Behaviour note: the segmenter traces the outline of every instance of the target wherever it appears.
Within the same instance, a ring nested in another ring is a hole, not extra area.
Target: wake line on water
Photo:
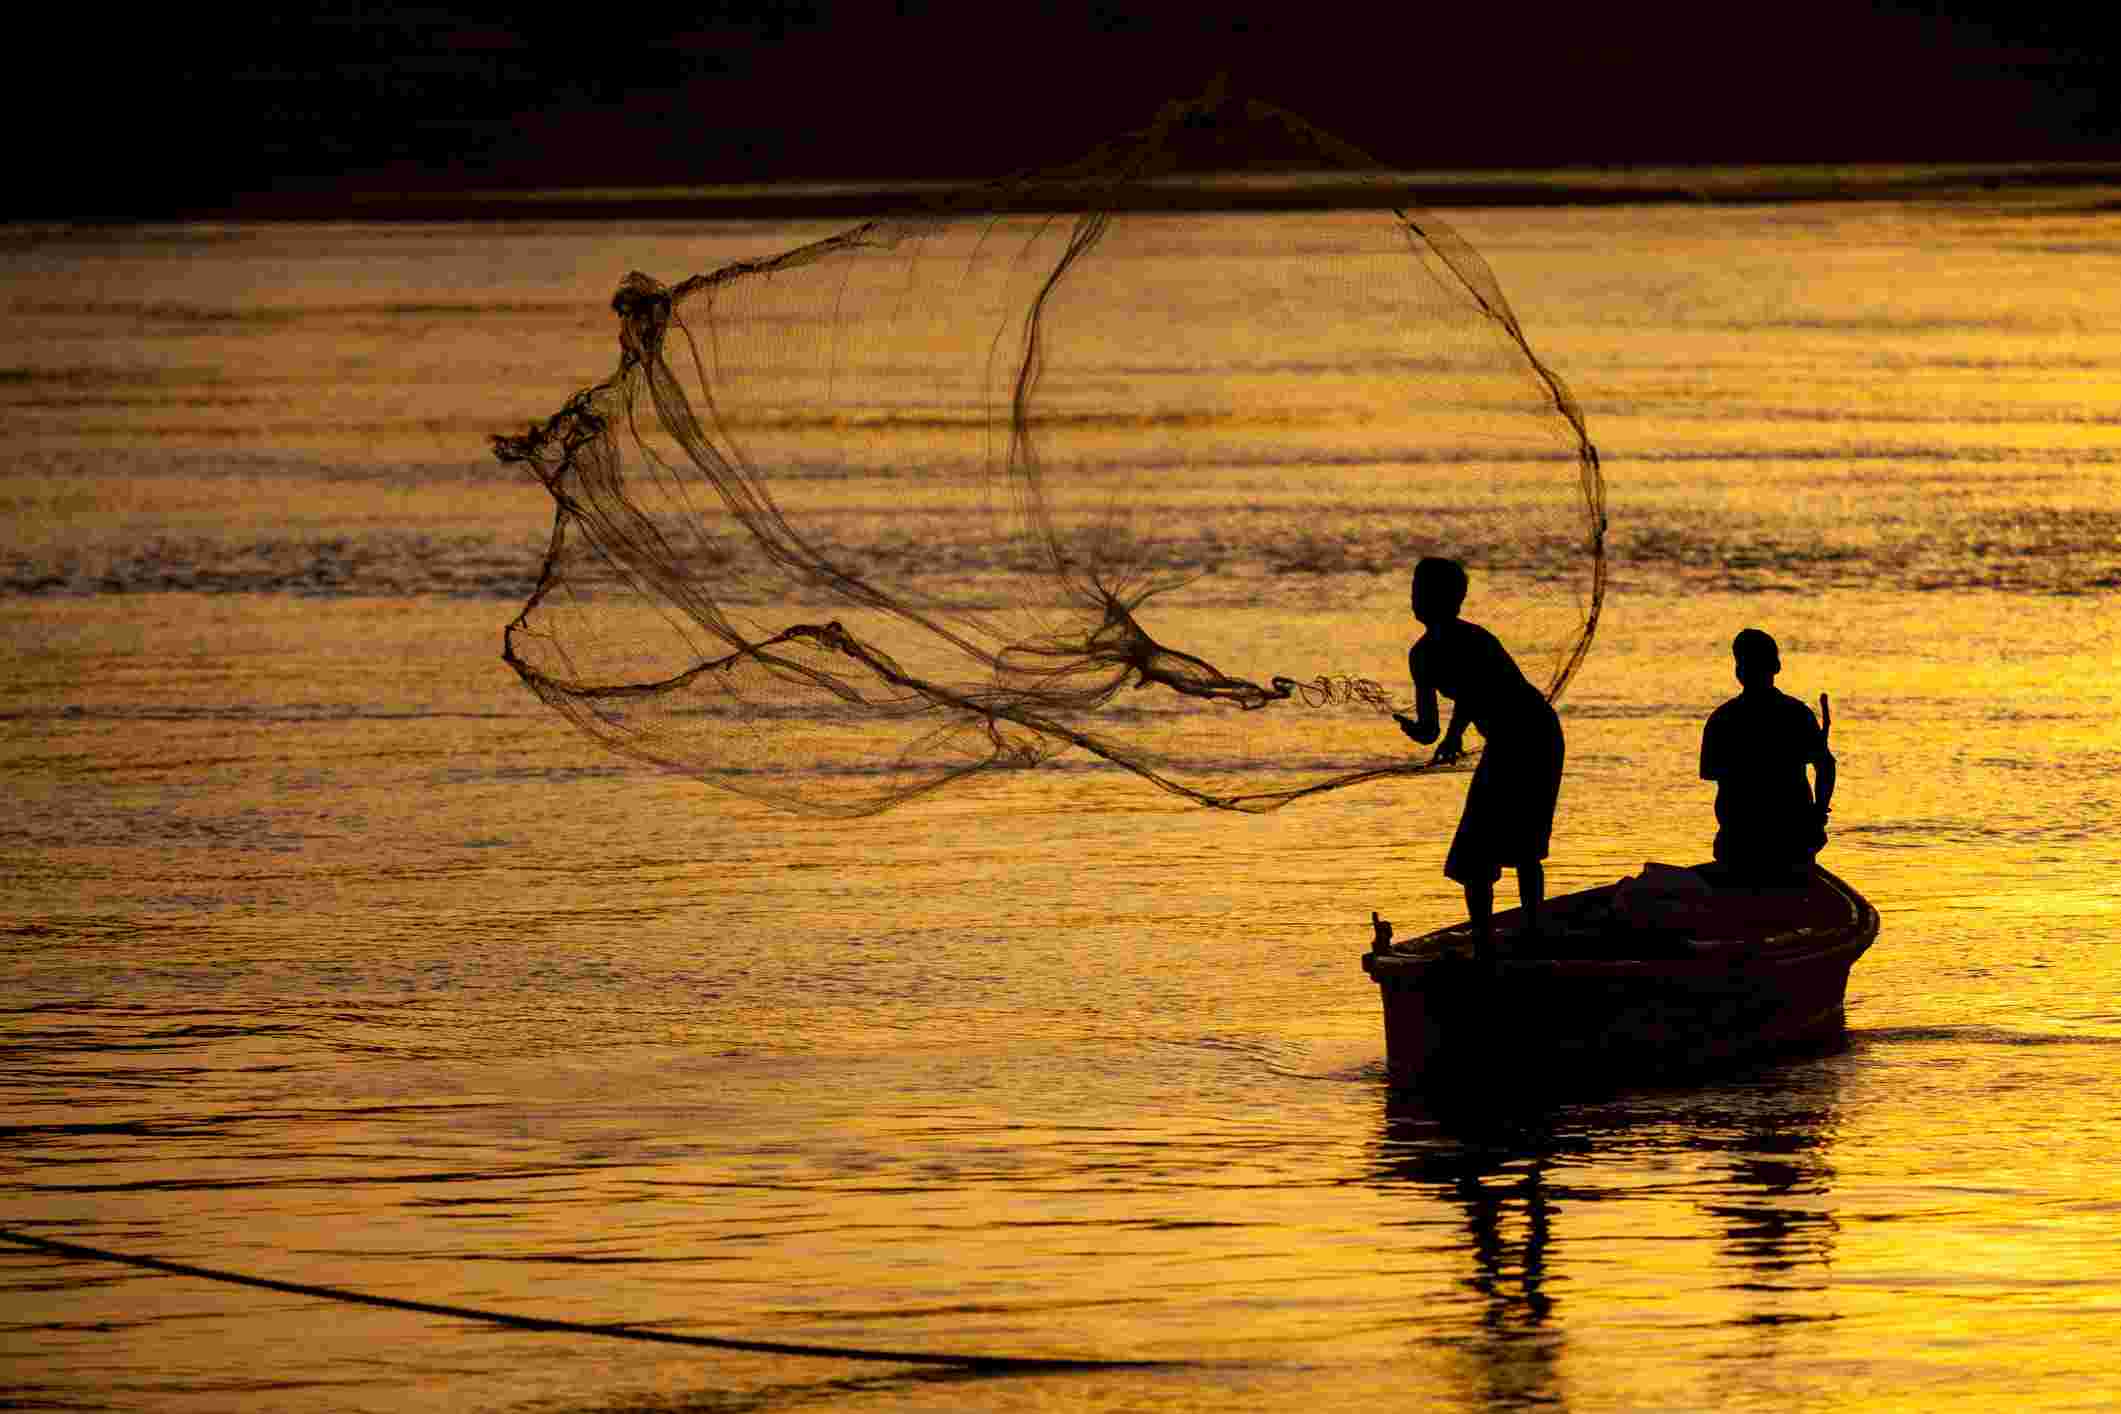
[[[1973,1043],[2010,1047],[2063,1046],[2103,1047],[2121,1047],[2121,1037],[2109,1035],[2029,1032],[1994,1026],[1972,1025],[1868,1028],[1850,1027],[1850,1037],[1867,1045],[1888,1044],[1918,1044],[1936,1042],[1960,1044]]]
[[[1074,1357],[1043,1357],[891,1350],[845,1346],[753,1340],[652,1330],[626,1324],[577,1322],[400,1298],[317,1284],[291,1282],[55,1240],[0,1228],[0,1241],[54,1255],[102,1261],[193,1278],[348,1303],[470,1320],[526,1331],[580,1335],[754,1353],[943,1366],[990,1372],[1039,1372],[1196,1367],[1207,1362],[1180,1360],[1127,1360]]]

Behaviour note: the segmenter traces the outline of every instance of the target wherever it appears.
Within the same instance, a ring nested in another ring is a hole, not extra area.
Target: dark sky
[[[120,47],[17,52],[42,87],[18,90],[16,215],[94,217],[242,209],[279,195],[325,200],[356,190],[987,176],[1068,159],[1227,72],[1236,93],[1280,103],[1392,164],[1420,169],[1770,161],[2121,159],[2114,20],[2043,20],[2002,7],[1942,17],[1911,5],[1822,4],[1669,7],[1290,3],[1278,6],[1023,4],[580,6],[533,18],[449,4],[378,11],[329,1],[293,15],[227,20],[180,13],[128,24]]]

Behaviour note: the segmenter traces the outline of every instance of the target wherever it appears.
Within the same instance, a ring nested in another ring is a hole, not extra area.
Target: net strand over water
[[[1589,649],[1604,589],[1605,505],[1597,455],[1574,397],[1532,350],[1486,263],[1359,152],[1269,105],[1213,99],[1168,107],[1153,123],[1065,169],[1004,180],[787,251],[665,284],[633,272],[614,295],[622,345],[617,370],[522,436],[494,438],[497,456],[532,470],[557,503],[538,586],[506,633],[504,658],[545,702],[611,749],[789,809],[862,816],[983,773],[1067,758],[1111,764],[1198,805],[1258,813],[1315,793],[1429,769],[1388,718],[1408,703],[1402,656],[1340,657],[1360,620],[1412,637],[1406,574],[1424,553],[1464,560],[1474,581],[1465,614],[1496,632],[1536,684],[1557,699]],[[1348,173],[1375,195],[1369,207],[1264,215],[1180,209],[1199,172]],[[1304,643],[1258,641],[1251,606],[1304,607],[1318,634]]]

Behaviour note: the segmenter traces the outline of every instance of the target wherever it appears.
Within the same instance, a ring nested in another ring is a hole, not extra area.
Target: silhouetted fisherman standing
[[[1461,884],[1482,953],[1493,949],[1493,889],[1504,867],[1516,869],[1526,934],[1537,934],[1544,895],[1544,871],[1563,768],[1565,744],[1558,716],[1543,694],[1529,682],[1492,632],[1458,617],[1467,591],[1467,575],[1458,561],[1424,557],[1414,569],[1410,607],[1426,630],[1408,653],[1416,693],[1416,718],[1394,715],[1403,732],[1422,745],[1438,740],[1438,694],[1453,700],[1452,719],[1432,759],[1442,765],[1461,757],[1466,725],[1477,727],[1485,743],[1444,868],[1445,875]]]
[[[1781,665],[1776,641],[1761,629],[1747,628],[1734,637],[1732,648],[1736,676],[1744,691],[1715,710],[1702,731],[1700,777],[1717,783],[1715,857],[1737,880],[1772,882],[1802,877],[1825,842],[1825,825],[1835,788],[1836,762],[1828,747],[1826,734],[1806,703],[1774,687]],[[1816,800],[1805,767],[1817,772]]]

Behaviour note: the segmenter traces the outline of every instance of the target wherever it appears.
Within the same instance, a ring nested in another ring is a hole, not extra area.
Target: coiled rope
[[[627,1324],[568,1321],[394,1297],[324,1285],[286,1281],[50,1239],[0,1228],[0,1241],[59,1256],[102,1261],[210,1281],[348,1303],[477,1321],[518,1330],[590,1336],[742,1352],[953,1367],[966,1370],[1032,1372],[1166,1368],[1197,1362],[996,1355],[896,1350],[732,1338],[653,1330]]]

